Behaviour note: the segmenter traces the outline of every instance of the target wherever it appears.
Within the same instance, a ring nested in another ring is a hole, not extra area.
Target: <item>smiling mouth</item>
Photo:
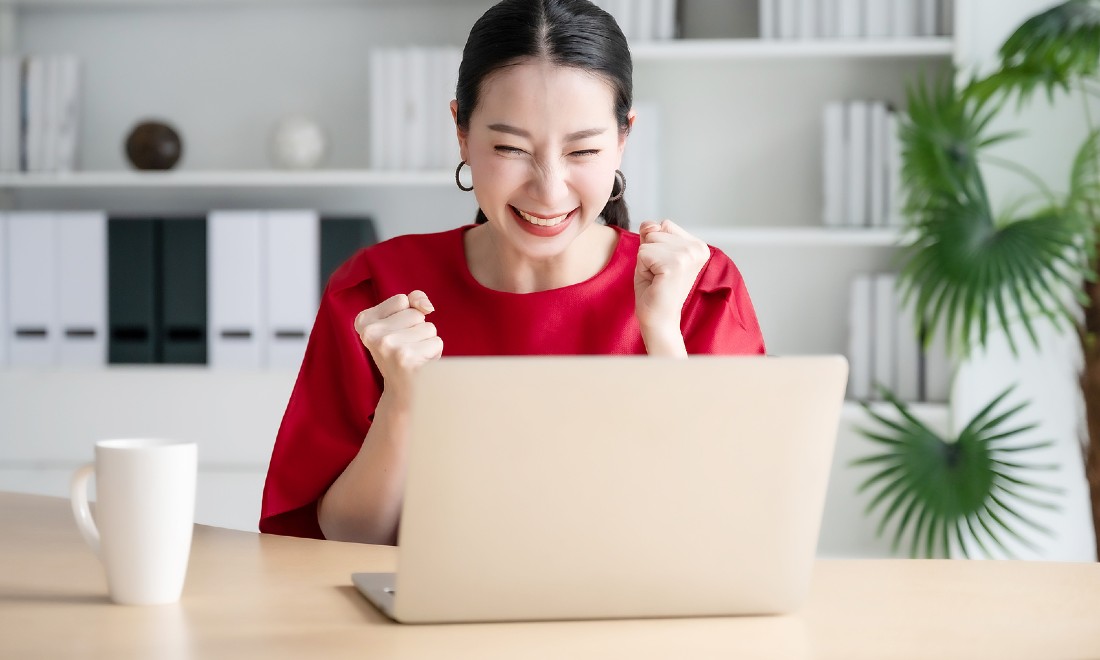
[[[513,206],[511,208],[522,218],[529,223],[535,225],[543,227],[553,227],[558,225],[565,221],[573,211],[568,212],[560,215],[548,218],[539,217],[525,212]]]

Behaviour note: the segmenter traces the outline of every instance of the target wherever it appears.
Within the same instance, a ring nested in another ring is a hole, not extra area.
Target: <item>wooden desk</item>
[[[417,626],[394,625],[380,615],[350,585],[350,572],[393,570],[394,548],[288,538],[196,526],[188,579],[179,605],[127,607],[109,604],[103,571],[78,534],[66,499],[0,493],[0,657],[5,658],[337,658],[711,658],[1100,658],[1100,564],[936,561],[818,561],[810,602],[800,615],[790,617],[681,619]]]

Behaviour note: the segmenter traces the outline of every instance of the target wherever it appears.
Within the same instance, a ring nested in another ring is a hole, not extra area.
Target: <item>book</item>
[[[898,38],[909,38],[917,36],[919,32],[918,15],[918,0],[892,0],[893,4],[891,16],[891,36]]]
[[[869,194],[868,225],[874,227],[882,227],[887,226],[889,174],[887,162],[888,152],[888,110],[885,102],[874,102],[869,105],[870,142],[868,151],[869,159],[869,175],[868,180]]]
[[[677,0],[656,0],[656,13],[655,38],[659,40],[670,40],[675,38],[677,34]]]
[[[848,350],[849,370],[848,398],[855,400],[865,400],[870,399],[872,380],[874,374],[873,361],[874,357],[872,327],[874,316],[874,294],[871,274],[860,273],[854,276],[850,284],[848,332],[849,330],[849,346]]]
[[[872,341],[873,351],[873,382],[871,398],[880,399],[879,386],[884,387],[891,391],[896,391],[897,383],[895,368],[897,357],[897,326],[898,312],[895,299],[896,277],[893,273],[880,273],[873,276],[873,302],[874,324]]]
[[[869,38],[881,39],[891,36],[891,11],[893,3],[889,0],[866,0],[864,7],[865,19],[865,36]]]
[[[896,395],[903,401],[911,402],[921,400],[921,387],[923,358],[920,342],[921,329],[915,309],[915,299],[905,301],[900,291],[895,287],[894,296],[894,304],[898,312],[895,338],[895,367]]]
[[[21,59],[12,55],[0,55],[0,172],[16,172],[20,170],[20,154],[21,128],[20,124],[21,104]]]
[[[8,313],[9,285],[9,269],[8,265],[9,257],[8,222],[6,213],[0,212],[0,368],[7,366],[9,359],[9,336],[12,330],[9,324]]]
[[[949,353],[949,343],[943,331],[942,325],[929,339],[925,339],[924,356],[924,389],[923,396],[924,400],[932,402],[945,402],[949,400],[951,383],[954,375],[954,365]],[[926,327],[926,334],[930,330]]]
[[[777,24],[778,38],[784,40],[791,40],[799,37],[799,6],[802,0],[777,0],[778,4]]]
[[[846,108],[844,102],[828,102],[823,110],[823,225],[831,227],[846,225],[845,215],[847,207],[846,198],[847,185],[846,180]]]
[[[779,0],[759,0],[759,14],[758,18],[759,30],[759,38],[763,40],[773,40],[779,38],[778,20],[778,12]]]
[[[837,37],[844,39],[857,39],[863,37],[865,33],[863,10],[863,0],[838,0],[837,7]]]
[[[902,226],[904,222],[903,210],[904,200],[904,192],[902,186],[902,161],[900,127],[900,119],[897,111],[889,110],[886,116],[886,154],[885,163],[887,171],[886,180],[887,191],[886,195],[887,215],[887,226]]]
[[[869,157],[869,127],[870,105],[865,100],[850,101],[847,106],[845,132],[846,136],[845,165],[845,205],[844,224],[863,227],[868,225],[868,212],[870,168]]]

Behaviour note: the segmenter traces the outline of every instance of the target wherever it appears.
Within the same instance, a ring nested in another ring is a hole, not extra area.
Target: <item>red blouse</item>
[[[490,290],[473,279],[466,262],[463,237],[469,226],[439,233],[401,236],[359,251],[333,274],[323,295],[301,367],[275,442],[264,490],[259,528],[263,532],[323,539],[317,519],[316,503],[360,450],[382,390],[382,378],[352,325],[354,318],[361,311],[399,293],[424,290],[437,310],[429,316],[444,343],[444,356],[489,355],[645,354],[645,349],[634,312],[633,277],[640,240],[638,234],[619,229],[619,242],[608,264],[595,276],[578,284],[536,293],[518,294]],[[683,309],[681,327],[689,354],[763,354],[765,350],[760,328],[741,275],[726,254],[714,247]]]

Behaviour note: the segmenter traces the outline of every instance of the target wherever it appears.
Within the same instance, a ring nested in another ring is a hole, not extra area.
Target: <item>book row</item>
[[[849,327],[849,379],[848,398],[856,400],[876,400],[881,398],[877,386],[886,387],[903,401],[942,402],[948,400],[950,381],[953,368],[943,341],[937,339],[924,347],[924,330],[916,317],[911,305],[903,304],[898,291],[896,273],[863,273],[855,276],[850,284]]]
[[[879,39],[945,36],[953,33],[954,0],[760,0],[759,13],[761,39],[803,40],[814,39],[855,39],[862,38]]]
[[[899,114],[882,101],[828,102],[823,111],[823,224],[828,227],[875,227],[902,225],[901,207],[902,203],[901,178],[902,157],[899,130]]]
[[[639,42],[674,39],[676,35],[676,0],[593,0],[595,4],[613,16],[629,42]]]
[[[0,59],[0,172],[67,172],[75,169],[77,157],[81,76],[80,61],[73,55],[26,56],[3,55]]]
[[[376,242],[374,226],[369,217],[321,217],[316,211],[249,211],[214,211],[199,217],[111,217],[100,211],[14,211],[0,214],[0,366],[100,366],[106,364],[197,364],[233,368],[295,368],[300,364],[322,291],[331,273],[359,248]]]
[[[382,170],[417,170],[454,168],[460,159],[455,132],[455,125],[448,106],[455,95],[461,51],[455,48],[403,47],[371,49],[368,56],[368,155],[370,168]]]

